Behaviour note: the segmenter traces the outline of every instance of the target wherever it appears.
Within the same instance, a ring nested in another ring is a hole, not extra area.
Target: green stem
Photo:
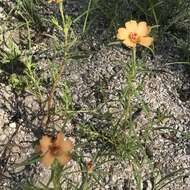
[[[65,22],[64,9],[62,1],[60,4],[59,2],[59,8],[61,15],[63,27],[65,24]]]
[[[61,15],[62,20],[62,24],[64,35],[64,42],[65,44],[64,45],[65,49],[64,54],[66,58],[67,56],[67,52],[66,48],[67,48],[68,35],[68,31],[66,21],[64,14],[64,9],[62,1],[60,4],[59,2],[59,8]]]
[[[31,62],[32,58],[31,55],[28,60],[28,62],[26,66],[27,66],[27,70],[28,70],[27,74],[30,78],[34,85],[36,90],[37,90],[37,96],[40,103],[41,105],[42,101],[42,96],[39,84],[39,82],[36,78],[33,71],[32,70],[32,60]]]
[[[62,1],[60,4],[59,2],[59,10],[61,14],[62,24],[64,35],[65,43],[65,47],[67,47],[67,43],[68,39],[67,41],[68,37],[68,28],[66,27],[68,27],[66,23],[66,19],[64,13],[64,9]]]
[[[159,24],[156,12],[153,4],[152,0],[149,0],[151,7],[151,8],[154,18],[156,25],[160,25]]]
[[[61,169],[59,165],[59,168],[55,167],[57,168],[53,168],[53,178],[52,181],[53,179],[54,190],[62,190],[61,183]]]
[[[88,18],[89,16],[90,9],[92,1],[92,0],[89,1],[89,2],[87,11],[84,23],[83,28],[83,34],[85,32]]]
[[[136,48],[133,48],[132,53],[132,79],[134,80],[136,77],[136,69],[137,71],[136,62]]]
[[[137,68],[136,61],[136,48],[133,48],[132,51],[132,58],[131,65],[129,73],[127,73],[127,82],[128,80],[127,88],[125,94],[126,98],[125,98],[127,102],[125,113],[125,115],[126,119],[130,121],[131,124],[132,122],[132,108],[131,104],[134,93],[133,92],[135,87],[134,87],[133,83],[136,77]]]

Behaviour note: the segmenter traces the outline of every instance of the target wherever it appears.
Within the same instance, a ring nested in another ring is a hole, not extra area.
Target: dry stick
[[[43,119],[42,120],[42,127],[48,127],[50,121],[50,117],[51,117],[50,111],[52,107],[52,103],[55,91],[61,78],[62,74],[64,70],[64,63],[66,62],[67,56],[67,34],[68,33],[64,32],[65,37],[63,38],[65,38],[64,43],[64,61],[62,63],[60,71],[57,77],[54,82],[48,97],[47,100],[47,115],[44,115]],[[63,9],[63,5],[61,1],[59,4],[59,7],[63,23],[63,26],[65,26],[65,19]],[[46,105],[46,103],[44,107],[45,109]]]
[[[64,70],[64,61],[61,66],[60,72],[59,73],[54,83],[53,84],[53,85],[47,99],[47,115],[44,115],[43,119],[42,120],[42,127],[47,127],[49,123],[50,119],[50,110],[52,107],[52,103],[54,94],[60,80],[63,72]],[[43,107],[46,107],[46,103],[45,106]]]
[[[1,155],[1,159],[5,160],[6,154],[8,150],[8,148],[9,148],[11,144],[13,139],[19,130],[21,126],[19,123],[16,123],[16,129],[11,136],[8,141],[4,146],[4,148]],[[0,180],[2,175],[3,169],[5,169],[5,168],[4,166],[3,168],[0,172]],[[7,166],[7,162],[6,160],[6,164]],[[9,155],[9,157],[8,160],[10,157]],[[11,148],[12,150],[12,147]]]

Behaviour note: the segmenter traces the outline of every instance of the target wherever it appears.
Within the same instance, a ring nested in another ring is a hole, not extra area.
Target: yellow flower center
[[[137,33],[133,32],[131,32],[129,36],[130,40],[135,43],[138,41],[138,37]]]
[[[60,146],[53,145],[49,147],[50,152],[53,156],[57,156],[61,155],[62,151]]]

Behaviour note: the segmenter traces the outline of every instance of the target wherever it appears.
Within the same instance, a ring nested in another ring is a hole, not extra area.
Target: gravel
[[[166,176],[175,171],[185,168],[180,174],[184,177],[178,178],[162,188],[165,190],[186,190],[190,189],[190,179],[189,175],[190,161],[190,139],[184,135],[190,132],[190,99],[188,96],[190,85],[189,67],[182,65],[169,65],[166,63],[173,62],[180,57],[177,51],[172,45],[168,47],[165,47],[166,51],[158,51],[154,57],[147,55],[145,60],[145,64],[148,69],[156,70],[160,72],[150,72],[144,79],[144,89],[140,96],[149,106],[152,119],[160,109],[162,113],[166,113],[171,116],[166,119],[160,124],[154,124],[148,145],[149,153],[152,155],[151,160],[152,164],[157,168],[157,177],[155,177],[156,173],[152,174],[148,164],[144,164],[144,168],[142,168],[143,178],[143,190],[148,190],[152,188],[153,179],[158,182],[161,177]],[[120,92],[124,84],[123,68],[128,64],[132,53],[126,48],[120,45],[109,45],[105,42],[109,35],[104,32],[98,31],[98,33],[93,32],[91,36],[87,37],[84,42],[79,48],[83,51],[89,51],[90,55],[83,59],[73,60],[66,66],[63,80],[67,80],[70,84],[74,109],[87,109],[92,110],[98,108],[102,114],[107,112],[107,110],[114,111],[121,110],[121,106],[118,102]],[[27,182],[29,178],[38,183],[39,181],[46,182],[50,175],[50,170],[43,168],[40,163],[24,166],[18,166],[17,164],[21,163],[30,157],[34,150],[33,142],[37,140],[41,132],[36,129],[39,123],[38,112],[39,106],[34,96],[25,91],[19,98],[14,90],[9,86],[2,82],[0,84],[0,185],[2,190],[15,189],[21,189],[21,185]],[[128,182],[135,180],[131,175],[131,168],[128,162],[119,163],[114,162],[104,165],[101,169],[109,173],[103,180],[104,187],[99,187],[96,189],[113,189],[124,190],[129,189]],[[105,127],[109,125],[109,121],[105,121],[86,113],[83,113],[74,118],[75,123],[90,123],[97,127]],[[146,116],[140,114],[136,121],[138,130],[141,130],[142,124],[147,122]],[[75,171],[79,169],[75,161],[71,161],[69,164],[71,171]],[[68,3],[68,8],[72,7],[74,11],[74,16],[81,7]],[[68,176],[77,182],[81,180],[81,176],[77,174]],[[67,132],[71,137],[73,133],[73,121],[68,124],[71,129]],[[0,18],[4,18],[3,10],[0,7]],[[46,56],[43,56],[43,62],[46,63]],[[73,140],[80,141],[77,137],[73,137]],[[43,42],[40,45],[47,47]],[[184,91],[188,94],[183,97]],[[142,79],[140,74],[138,80]],[[42,59],[39,59],[39,65]]]

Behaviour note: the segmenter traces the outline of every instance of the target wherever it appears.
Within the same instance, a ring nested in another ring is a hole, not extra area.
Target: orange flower
[[[129,47],[134,48],[135,48],[137,44],[144,45],[142,46],[148,47],[152,44],[153,40],[153,38],[148,36],[149,33],[151,29],[150,28],[147,24],[146,22],[140,22],[138,23],[134,20],[132,20],[125,23],[125,28],[120,28],[118,29],[117,38],[120,40],[122,40],[122,43]]]
[[[48,3],[52,3],[53,2],[58,4],[59,3],[63,2],[65,0],[48,0]]]
[[[87,170],[90,175],[92,173],[94,168],[93,163],[92,161],[88,161],[86,164]]]
[[[64,140],[64,136],[62,132],[59,132],[56,137],[56,139],[53,139],[48,136],[43,136],[39,144],[39,150],[41,151],[42,155],[42,162],[45,166],[49,166],[53,163],[56,158],[60,164],[63,165],[67,164],[70,160],[71,158],[70,153],[74,146],[72,142],[69,140]]]

